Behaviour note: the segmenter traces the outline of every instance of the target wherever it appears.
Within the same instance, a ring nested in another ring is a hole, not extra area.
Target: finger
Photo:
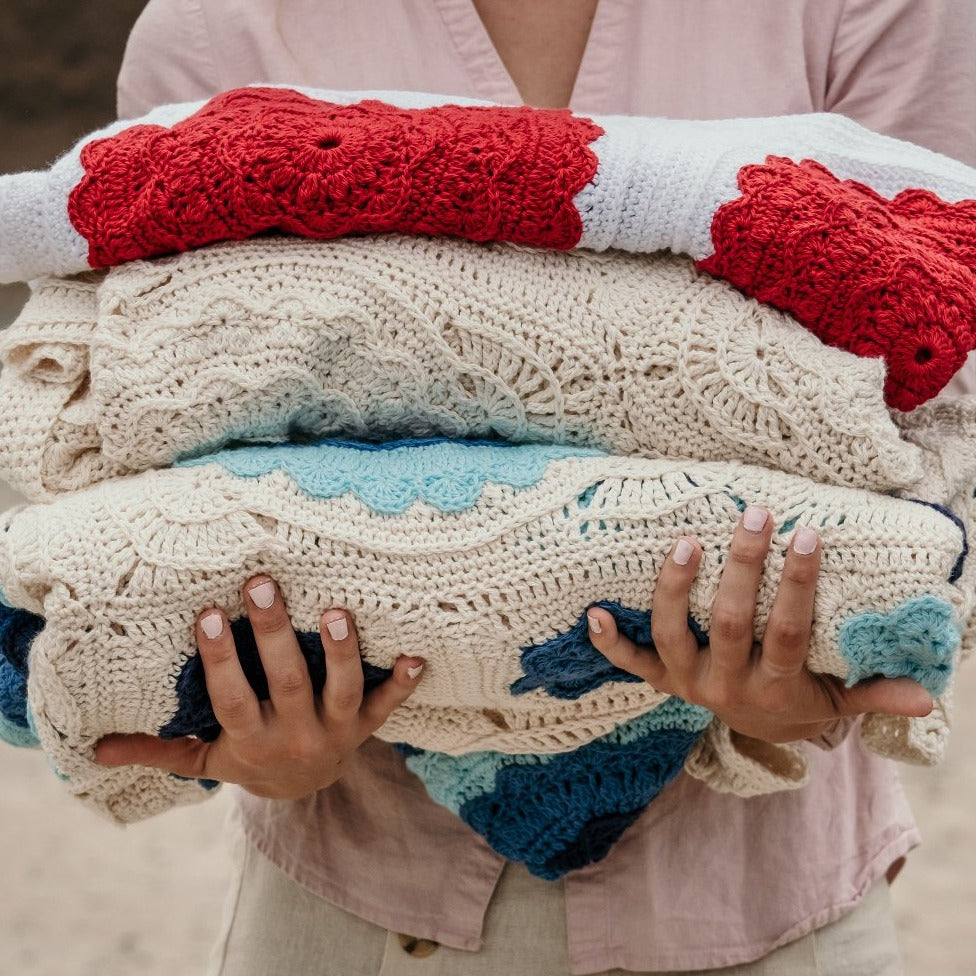
[[[709,630],[709,641],[712,664],[726,670],[739,671],[747,666],[751,657],[754,641],[756,600],[764,563],[772,533],[772,520],[767,509],[750,504],[742,514],[734,532],[727,559],[716,593]]]
[[[266,675],[271,702],[276,714],[295,723],[307,721],[314,715],[314,701],[310,675],[280,591],[275,582],[266,575],[250,579],[244,586],[248,617],[252,627],[258,652]]]
[[[323,693],[326,720],[330,722],[350,722],[356,720],[363,702],[364,677],[356,630],[350,615],[343,610],[331,609],[323,614],[320,623],[320,633],[326,657],[326,680]]]
[[[837,682],[836,699],[840,713],[844,715],[857,715],[868,712],[914,717],[924,717],[930,713],[933,707],[933,699],[926,689],[909,678],[877,678],[866,680],[848,688]]]
[[[588,631],[589,638],[594,647],[604,655],[610,663],[624,671],[642,678],[655,689],[672,693],[667,681],[667,670],[654,648],[642,647],[619,633],[614,616],[604,608],[594,606],[587,611]]]
[[[793,678],[804,669],[809,646],[810,633],[813,620],[815,596],[822,551],[816,531],[808,527],[800,527],[794,535],[787,553],[783,571],[763,638],[758,673],[769,680]]]
[[[700,648],[689,627],[689,591],[701,564],[701,547],[692,537],[681,537],[675,543],[658,576],[655,586],[651,610],[651,631],[654,649],[669,674],[680,682],[685,682],[701,668]]]
[[[218,778],[211,775],[206,766],[211,744],[189,737],[166,740],[143,734],[115,734],[104,737],[95,745],[95,761],[107,766],[139,765],[155,768],[189,778]]]
[[[259,702],[244,673],[226,617],[218,608],[210,608],[199,615],[196,626],[197,641],[204,670],[207,691],[218,723],[233,736],[242,735],[252,730],[262,722]]]
[[[417,657],[401,657],[395,662],[393,674],[382,683],[370,691],[364,698],[359,712],[360,736],[364,739],[378,730],[384,723],[391,713],[411,695],[420,682],[425,664],[424,659]]]

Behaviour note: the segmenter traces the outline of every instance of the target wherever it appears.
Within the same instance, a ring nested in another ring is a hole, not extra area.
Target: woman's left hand
[[[932,699],[921,686],[907,678],[873,679],[848,687],[837,677],[813,673],[806,667],[821,551],[819,539],[813,529],[801,528],[794,534],[761,644],[754,641],[754,619],[764,560],[772,537],[772,517],[763,507],[750,506],[743,514],[735,530],[713,606],[708,645],[701,649],[688,625],[689,590],[700,565],[702,550],[695,539],[685,537],[676,541],[656,582],[651,611],[652,647],[640,647],[619,633],[611,613],[595,606],[588,611],[590,641],[617,667],[641,677],[656,689],[710,709],[735,732],[773,743],[815,738],[830,732],[841,718],[872,712],[924,717],[932,708]]]

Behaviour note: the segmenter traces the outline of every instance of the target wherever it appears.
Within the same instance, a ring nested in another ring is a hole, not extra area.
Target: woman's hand
[[[395,664],[393,675],[364,696],[364,683],[357,637],[348,614],[338,609],[324,612],[319,626],[327,664],[327,679],[321,695],[316,696],[279,588],[269,577],[249,579],[244,588],[244,597],[270,693],[269,701],[259,701],[241,667],[226,616],[216,607],[203,612],[197,620],[197,637],[211,703],[222,730],[217,739],[208,743],[192,737],[164,740],[143,734],[107,736],[96,745],[96,760],[106,765],[146,765],[183,776],[236,783],[257,796],[292,800],[329,786],[342,775],[344,762],[416,688],[424,662],[421,658],[400,657]]]
[[[735,530],[713,606],[708,647],[700,648],[688,626],[689,590],[700,564],[701,550],[695,539],[681,538],[675,544],[660,573],[652,600],[651,629],[654,648],[640,647],[618,633],[613,616],[601,607],[589,609],[590,640],[614,665],[643,678],[656,689],[710,709],[733,730],[747,736],[775,743],[814,738],[829,733],[841,718],[871,712],[923,717],[932,709],[932,699],[921,686],[907,678],[869,680],[849,688],[837,677],[812,673],[806,666],[821,550],[815,530],[801,527],[793,536],[761,645],[753,641],[757,591],[772,534],[772,519],[764,508],[749,506]]]

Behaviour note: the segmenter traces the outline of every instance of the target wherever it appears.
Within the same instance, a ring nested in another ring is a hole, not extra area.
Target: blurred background
[[[195,976],[204,972],[209,949],[217,933],[230,867],[229,851],[224,842],[224,818],[231,799],[228,790],[198,807],[180,809],[134,827],[120,828],[94,814],[66,794],[39,752],[0,745],[0,973],[36,976]],[[115,118],[115,80],[128,31],[144,4],[143,0],[99,0],[95,3],[68,3],[51,0],[1,0],[0,5],[0,173],[45,167],[80,137]],[[12,321],[28,293],[26,286],[0,286],[0,328]],[[20,500],[0,482],[0,510]],[[0,228],[0,234],[15,233],[17,228]]]
[[[39,753],[0,746],[0,863],[4,867],[0,901],[0,970],[22,976],[189,976],[203,972],[210,945],[217,932],[230,865],[223,827],[231,796],[227,790],[202,805],[173,811],[146,823],[120,830],[67,796]],[[144,4],[138,0],[101,0],[97,3],[67,3],[50,0],[4,0],[0,8],[0,173],[46,166],[79,137],[114,118],[114,83],[128,30]],[[976,891],[976,662],[962,671],[956,690],[956,722],[946,763],[933,770],[905,768],[903,777],[924,835],[924,845],[910,859],[893,889],[907,976],[972,976],[976,971],[976,939],[972,926]],[[27,295],[26,286],[0,286],[0,328],[12,321]],[[0,510],[20,500],[0,483]]]

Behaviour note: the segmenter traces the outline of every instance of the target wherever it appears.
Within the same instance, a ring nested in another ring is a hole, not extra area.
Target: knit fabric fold
[[[689,259],[674,256],[546,252],[453,240],[387,235],[317,243],[288,238],[216,245],[169,258],[128,263],[102,276],[39,280],[18,321],[0,339],[0,435],[5,445],[0,474],[32,500],[46,499],[109,477],[162,466],[227,443],[339,436],[378,439],[401,436],[497,437],[512,442],[562,443],[601,448],[615,454],[747,461],[829,483],[881,491],[906,488],[923,476],[920,450],[901,436],[883,401],[883,364],[826,346],[783,314],[694,269]]]
[[[356,618],[367,688],[386,678],[400,653],[426,657],[425,680],[381,729],[432,794],[504,854],[549,879],[599,859],[679,770],[744,797],[806,784],[803,750],[747,741],[700,707],[670,698],[610,664],[587,639],[586,608],[603,605],[630,639],[649,646],[652,586],[676,535],[696,535],[705,554],[690,597],[689,628],[704,645],[731,529],[751,501],[769,507],[776,525],[758,596],[754,635],[761,640],[794,528],[810,524],[824,541],[808,667],[853,683],[875,676],[912,677],[937,703],[924,720],[868,714],[859,733],[874,752],[906,761],[936,763],[946,747],[954,666],[975,644],[976,400],[929,404],[976,344],[976,170],[831,115],[689,123],[493,105],[415,93],[352,93],[256,86],[157,111],[88,136],[47,171],[0,177],[0,219],[19,230],[0,241],[0,281],[38,278],[20,319],[0,340],[0,472],[36,502],[0,516],[0,739],[40,747],[72,793],[122,823],[211,795],[216,783],[94,763],[93,745],[108,732],[219,736],[195,645],[194,618],[210,604],[227,610],[243,669],[260,698],[268,688],[238,587],[258,570],[280,582],[315,689],[327,676],[316,624],[324,606],[346,606]]]
[[[322,607],[341,604],[354,614],[369,679],[387,674],[398,654],[422,653],[428,662],[423,683],[379,732],[387,740],[458,758],[489,750],[506,790],[527,789],[526,773],[502,768],[544,765],[539,780],[575,768],[573,760],[537,758],[570,755],[607,736],[623,736],[635,756],[665,737],[661,773],[619,794],[649,798],[683,765],[718,788],[754,793],[803,783],[803,768],[768,769],[706,735],[700,712],[654,716],[667,697],[611,666],[588,642],[584,611],[597,601],[614,613],[623,631],[647,645],[653,583],[677,531],[692,532],[703,542],[704,563],[691,592],[689,624],[705,641],[725,543],[745,503],[762,499],[778,521],[758,598],[756,637],[766,625],[793,525],[815,524],[825,544],[808,665],[852,681],[875,674],[912,676],[938,697],[947,690],[973,595],[958,585],[965,535],[960,520],[938,506],[822,484],[748,465],[623,458],[584,448],[428,439],[371,445],[342,442],[233,449],[165,470],[109,481],[49,503],[18,508],[0,517],[0,587],[17,620],[3,628],[5,671],[22,681],[27,702],[5,711],[6,724],[34,733],[72,792],[124,822],[206,794],[206,787],[149,770],[109,769],[92,761],[93,744],[107,732],[216,735],[194,642],[193,620],[201,607],[217,604],[242,621],[240,581],[259,569],[277,578],[310,659],[322,659],[315,632]],[[912,736],[909,720],[893,720],[888,729],[864,732],[869,748],[905,759],[936,761],[943,739]],[[572,815],[585,847],[603,849],[606,810],[584,806]],[[469,758],[456,768],[467,802],[494,792],[492,783],[474,789]],[[577,758],[582,783],[600,766],[598,745]],[[430,757],[413,762],[443,783],[445,761]],[[532,853],[546,871],[570,853]]]
[[[254,86],[222,93],[204,103],[166,106],[135,122],[113,125],[84,139],[47,171],[0,177],[0,220],[20,230],[0,247],[0,282],[75,272],[273,231],[323,238],[366,232],[397,232],[508,241],[549,248],[681,252],[743,291],[788,312],[826,343],[886,362],[885,396],[891,406],[908,411],[940,392],[976,344],[976,170],[930,151],[871,132],[836,114],[700,122],[615,116],[590,119],[559,110],[431,103],[434,96],[394,91],[365,101],[355,94]]]

